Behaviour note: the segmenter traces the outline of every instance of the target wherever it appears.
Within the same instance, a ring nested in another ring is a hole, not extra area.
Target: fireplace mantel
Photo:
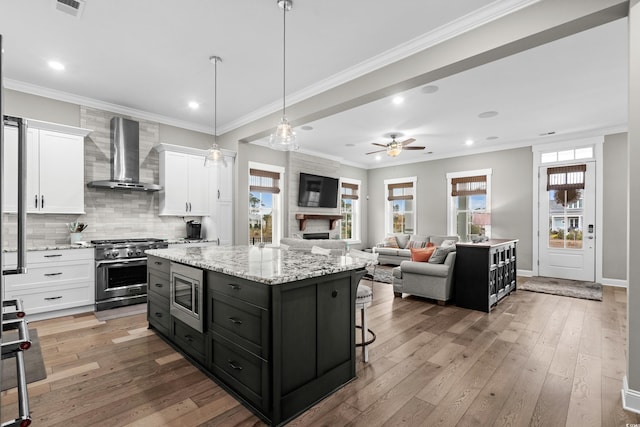
[[[304,214],[298,213],[296,215],[296,219],[299,220],[299,227],[300,231],[304,231],[306,229],[306,225],[308,220],[329,220],[330,230],[334,230],[337,221],[342,219],[342,215],[335,215],[313,214]]]

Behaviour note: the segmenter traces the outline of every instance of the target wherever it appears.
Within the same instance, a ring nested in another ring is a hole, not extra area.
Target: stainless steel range
[[[143,251],[150,249],[168,248],[168,243],[161,239],[145,238],[138,239],[91,240],[91,243],[95,245],[96,274],[96,310],[100,310],[146,302],[147,298],[147,257]]]

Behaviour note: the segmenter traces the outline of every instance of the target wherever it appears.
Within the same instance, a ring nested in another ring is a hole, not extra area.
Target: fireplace
[[[327,232],[325,233],[304,233],[303,235],[303,239],[329,239],[329,233]]]

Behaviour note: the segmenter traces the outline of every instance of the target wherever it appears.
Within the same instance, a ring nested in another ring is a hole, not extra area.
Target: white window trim
[[[417,224],[417,192],[417,176],[413,176],[409,177],[388,179],[384,180],[384,191],[383,189],[385,208],[385,234],[393,234],[392,223],[393,213],[388,200],[388,185],[401,183],[412,182],[413,186],[413,203],[414,207],[413,216],[413,233],[418,235]]]
[[[340,189],[342,183],[354,184],[358,186],[358,199],[354,205],[353,204],[354,209],[352,213],[354,218],[355,227],[352,231],[352,239],[345,239],[348,243],[353,244],[357,244],[361,243],[361,220],[362,190],[362,184],[360,180],[342,177],[340,179]]]
[[[278,215],[277,221],[274,221],[275,230],[272,230],[272,244],[279,245],[281,238],[282,240],[284,229],[284,217],[285,215],[283,209],[283,194],[285,194],[285,168],[280,166],[273,165],[250,161],[249,160],[247,173],[248,183],[246,197],[248,197],[250,192],[250,169],[258,169],[272,172],[276,172],[280,174],[280,180],[279,184],[280,192],[279,194],[274,194],[273,201],[273,209],[277,211]]]
[[[452,219],[455,212],[455,205],[453,197],[451,196],[452,190],[451,180],[455,178],[460,178],[474,176],[479,176],[483,175],[486,176],[487,187],[486,194],[486,208],[485,212],[490,213],[491,211],[491,186],[492,168],[482,169],[447,173],[446,177],[447,185],[447,233],[450,235],[457,235],[456,222]]]

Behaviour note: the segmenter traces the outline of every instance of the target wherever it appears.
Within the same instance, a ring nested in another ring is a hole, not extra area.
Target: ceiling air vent
[[[54,0],[54,4],[56,9],[60,11],[75,17],[78,18],[80,17],[84,8],[85,4],[85,0]]]

